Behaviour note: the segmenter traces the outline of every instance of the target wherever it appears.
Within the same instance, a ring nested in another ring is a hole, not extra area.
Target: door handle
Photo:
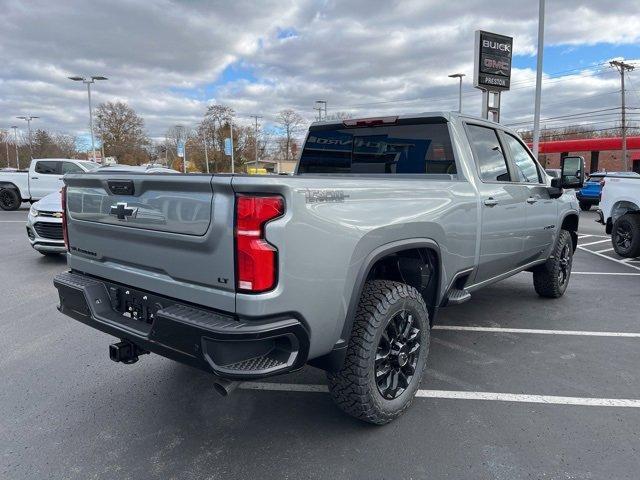
[[[31,179],[38,179],[37,175],[36,177],[31,177]]]
[[[530,204],[533,204],[537,202],[538,200],[538,199],[534,197],[530,197],[528,198],[527,198],[526,202]]]
[[[493,198],[494,197],[490,197],[484,200],[484,205],[491,207],[492,207],[498,204],[498,201]]]

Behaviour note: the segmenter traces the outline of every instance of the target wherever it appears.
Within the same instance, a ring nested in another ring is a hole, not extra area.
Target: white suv
[[[612,235],[612,245],[617,254],[623,257],[631,258],[640,256],[640,177],[606,177],[603,182],[599,213],[600,217],[599,221],[606,226],[606,232]]]

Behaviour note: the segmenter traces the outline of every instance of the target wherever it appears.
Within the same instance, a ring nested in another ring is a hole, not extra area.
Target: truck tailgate
[[[68,264],[73,269],[141,289],[230,312],[235,311],[234,244],[233,230],[234,198],[230,176],[151,174],[133,174],[126,171],[66,176],[69,246]]]

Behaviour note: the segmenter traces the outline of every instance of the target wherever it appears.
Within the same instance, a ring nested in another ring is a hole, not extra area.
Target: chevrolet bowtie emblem
[[[129,217],[135,218],[138,210],[136,207],[130,207],[125,203],[119,202],[115,205],[111,205],[110,214],[116,216],[120,220],[125,220]]]

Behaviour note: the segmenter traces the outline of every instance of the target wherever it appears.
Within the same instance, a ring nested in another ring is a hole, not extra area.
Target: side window
[[[474,148],[481,180],[491,182],[509,182],[511,179],[508,169],[506,159],[502,150],[496,131],[491,128],[475,125],[468,125],[468,129],[470,136],[470,142]]]
[[[515,164],[517,177],[519,182],[537,183],[541,183],[540,173],[533,158],[519,140],[510,134],[505,134],[506,140],[512,156],[513,163]]]
[[[56,175],[60,175],[60,162],[52,161],[38,161],[35,166],[35,172],[41,174]]]
[[[82,168],[74,163],[70,162],[63,162],[62,168],[62,172],[63,174],[72,173],[83,173],[84,171]]]

